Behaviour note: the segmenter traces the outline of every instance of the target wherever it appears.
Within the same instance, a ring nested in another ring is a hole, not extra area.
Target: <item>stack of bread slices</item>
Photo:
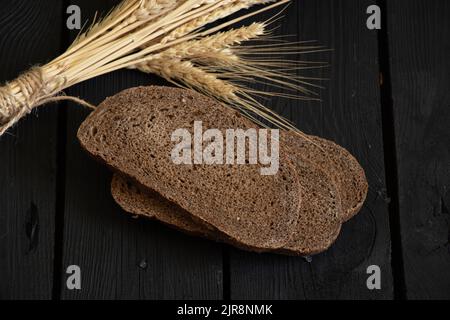
[[[153,218],[187,233],[227,243],[246,250],[305,256],[319,253],[329,248],[338,236],[343,223],[358,213],[364,202],[368,187],[363,169],[349,152],[334,143],[317,137],[282,131],[280,135],[279,170],[275,175],[261,175],[262,164],[233,165],[229,164],[175,164],[171,156],[174,145],[171,134],[181,127],[193,132],[194,122],[201,121],[204,129],[213,128],[221,130],[257,128],[255,124],[232,109],[194,91],[168,87],[149,86],[129,89],[105,100],[84,122],[79,129],[78,136],[82,146],[88,153],[111,168],[114,172],[111,187],[113,198],[124,210],[132,215]]]

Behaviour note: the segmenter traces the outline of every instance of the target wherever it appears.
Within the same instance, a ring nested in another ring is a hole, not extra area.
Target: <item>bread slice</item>
[[[330,176],[328,172],[334,168],[330,167],[325,170],[315,165],[315,162],[305,161],[308,151],[303,148],[305,139],[294,133],[289,133],[283,136],[285,142],[291,145],[295,151],[290,157],[295,163],[297,173],[300,177],[302,192],[302,204],[297,227],[290,242],[280,250],[282,253],[294,255],[311,255],[319,253],[329,248],[336,239],[339,234],[341,223],[342,208],[340,195],[336,184]]]
[[[116,202],[122,209],[131,214],[148,218],[155,219],[190,235],[199,236],[214,240],[218,238],[217,233],[212,227],[195,221],[188,212],[180,207],[164,198],[154,191],[138,186],[126,177],[116,173],[113,176],[111,184],[111,192],[113,197]]]
[[[338,236],[341,226],[339,215],[342,209],[337,188],[326,172],[302,161],[304,154],[303,150],[299,148],[293,148],[293,152],[290,156],[295,163],[297,173],[301,179],[302,203],[297,227],[293,234],[290,242],[275,252],[293,255],[310,255],[319,253],[328,249]],[[141,191],[125,178],[115,174],[112,183],[112,194],[117,203],[126,211],[130,213],[157,219],[189,234],[200,235],[213,240],[229,242],[219,232],[215,232],[200,223],[197,223],[191,219],[189,213],[152,192]],[[282,141],[294,146],[304,138],[295,134],[283,134]]]
[[[300,200],[300,187],[298,177],[292,164],[288,158],[289,150],[282,146],[280,150],[280,167],[277,174],[264,176],[260,174],[261,165],[177,165],[172,162],[171,153],[174,144],[171,140],[171,136],[174,131],[181,128],[187,129],[193,134],[193,121],[203,121],[203,128],[217,128],[223,132],[227,129],[245,129],[253,127],[253,123],[235,111],[211,99],[193,91],[175,88],[151,86],[128,89],[104,101],[81,125],[78,132],[78,137],[83,148],[93,156],[144,187],[155,191],[165,198],[189,212],[195,219],[212,226],[235,241],[245,246],[271,250],[282,247],[289,241],[298,221]]]
[[[303,161],[313,164],[318,168],[326,172],[336,185],[339,192],[343,209],[340,214],[340,218],[342,222],[347,221],[358,213],[365,201],[368,190],[368,185],[364,171],[356,159],[344,148],[331,141],[315,136],[308,136],[308,139],[300,139],[292,140],[292,145],[302,157]]]
[[[163,198],[153,191],[137,186],[125,177],[118,174],[114,174],[111,185],[111,191],[114,199],[125,211],[134,215],[155,219],[176,229],[190,235],[199,236],[212,240],[228,243],[239,247],[246,250],[257,251],[264,251],[257,248],[252,248],[241,246],[227,238],[218,231],[192,219],[189,213],[175,204]],[[304,187],[305,203],[313,197],[311,192],[323,193],[318,198],[310,201],[310,205],[305,205],[301,207],[299,222],[290,242],[283,248],[274,251],[275,252],[292,255],[298,255],[303,256],[316,254],[324,251],[329,248],[338,236],[341,227],[341,223],[331,219],[327,219],[320,211],[330,211],[336,209],[313,207],[319,202],[325,203],[330,201],[333,197],[327,197],[323,191],[315,191],[315,188],[308,193]],[[307,178],[312,170],[305,168],[303,175]],[[308,185],[313,185],[318,180],[313,178],[309,180]]]
[[[338,187],[341,197],[343,209],[341,219],[344,222],[349,220],[359,212],[366,199],[368,191],[368,184],[364,170],[354,156],[344,148],[331,141],[319,137],[311,136],[311,140],[315,142],[322,150],[318,151],[318,147],[313,149],[317,152],[323,153],[324,152],[333,163],[331,166],[328,162],[316,162],[321,168],[334,168],[330,173]]]

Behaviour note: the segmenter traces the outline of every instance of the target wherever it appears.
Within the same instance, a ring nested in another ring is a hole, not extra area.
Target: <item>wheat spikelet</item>
[[[240,57],[231,50],[227,49],[224,49],[219,51],[213,52],[205,52],[197,55],[193,55],[190,59],[194,64],[203,66],[206,71],[206,65],[211,64],[217,66],[216,70],[217,69],[221,68],[225,69],[231,66],[240,64]],[[238,79],[238,75],[235,79],[236,80]]]
[[[147,0],[142,2],[141,7],[134,13],[138,20],[142,19],[143,20],[148,20],[155,16],[159,15],[165,11],[172,9],[176,6],[179,1],[175,0]]]
[[[207,95],[218,97],[223,100],[230,102],[236,99],[236,93],[238,90],[235,86],[220,79],[216,75],[208,73],[196,67],[190,62],[173,59],[169,60],[162,58],[156,58],[143,65],[139,66],[140,71],[155,73],[159,75],[172,83],[179,84],[180,82],[189,88],[198,90]],[[179,81],[179,82],[174,82],[174,80]]]
[[[254,5],[259,4],[265,4],[276,1],[274,0],[237,0],[235,1],[230,1],[209,13],[191,21],[178,28],[174,30],[161,41],[163,43],[169,42],[179,38],[208,24],[216,21],[226,17],[239,11],[243,9],[247,9]]]
[[[175,0],[141,0],[140,6],[126,19],[124,20],[112,30],[112,34],[122,29],[122,33],[129,31],[131,25],[135,28],[142,25],[146,22],[159,16],[171,9],[175,8],[179,1]]]
[[[174,46],[164,51],[160,55],[164,55],[165,58],[175,58],[182,59],[193,58],[207,55],[212,56],[217,55],[221,55],[224,57],[229,57],[235,55],[229,50],[224,50],[231,46],[236,45],[241,43],[264,35],[265,27],[263,23],[254,23],[249,26],[245,26],[237,29],[233,29],[226,32],[222,32],[196,40],[187,41]]]
[[[259,37],[263,36],[265,33],[265,23],[257,23],[255,22],[248,26],[244,26],[237,29],[233,29],[225,32],[220,32],[210,36],[205,37],[201,39],[195,41],[195,46],[198,47],[204,46],[202,47],[221,49],[231,46],[236,45],[249,40]]]

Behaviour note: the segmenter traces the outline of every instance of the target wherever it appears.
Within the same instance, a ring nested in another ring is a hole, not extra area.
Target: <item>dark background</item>
[[[70,102],[43,107],[0,138],[0,299],[384,299],[417,299],[450,298],[450,108],[450,1],[400,0],[294,0],[281,23],[280,34],[297,34],[294,40],[317,40],[334,51],[313,57],[330,63],[332,67],[319,70],[316,75],[330,80],[321,82],[320,102],[289,101],[275,98],[267,104],[290,118],[304,131],[331,139],[346,147],[358,158],[365,169],[370,185],[368,198],[360,215],[344,225],[339,239],[331,249],[308,262],[303,258],[243,252],[228,246],[183,235],[156,222],[130,219],[113,201],[109,189],[111,174],[106,168],[89,159],[81,149],[75,135],[78,127],[89,111]],[[108,11],[117,1],[69,0],[0,0],[0,80],[10,80],[35,64],[44,63],[62,53],[77,34],[65,28],[67,5],[76,4],[82,8],[83,21],[92,17],[95,11]],[[122,89],[138,85],[162,82],[155,77],[132,71],[121,71],[80,84],[66,92],[96,104]],[[382,31],[367,30],[366,9],[371,3],[381,6],[383,20]],[[66,268],[73,264],[82,267],[82,291],[66,290]],[[368,290],[366,268],[373,264],[381,268],[382,290]]]

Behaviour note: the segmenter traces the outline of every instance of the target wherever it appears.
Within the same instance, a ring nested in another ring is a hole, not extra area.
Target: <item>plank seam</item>
[[[392,90],[390,62],[389,41],[389,35],[387,21],[387,5],[386,0],[377,0],[377,3],[381,10],[381,16],[382,28],[377,32],[378,42],[378,49],[379,67],[381,80],[380,87],[380,94],[382,125],[383,142],[386,184],[387,191],[390,201],[388,206],[391,241],[391,262],[394,290],[394,299],[399,300],[406,300],[406,289],[401,232],[401,226],[399,204],[398,163],[396,145],[395,120]]]
[[[55,194],[56,194],[55,209],[54,261],[53,278],[52,300],[61,300],[62,286],[63,260],[64,223],[65,203],[65,185],[66,181],[65,177],[66,165],[66,152],[67,128],[67,112],[68,102],[59,102],[60,106],[57,111],[57,144],[56,149],[57,153],[56,166],[56,187]],[[65,21],[66,9],[69,4],[69,0],[64,0],[62,5],[61,34],[61,52],[63,52],[69,44],[69,32],[66,26]]]

